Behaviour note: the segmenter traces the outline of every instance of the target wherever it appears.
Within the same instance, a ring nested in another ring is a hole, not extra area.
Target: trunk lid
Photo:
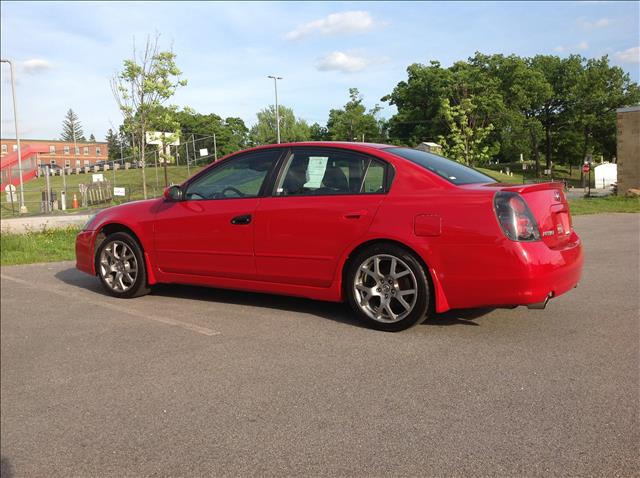
[[[537,223],[542,241],[549,247],[553,249],[561,248],[569,243],[572,239],[573,228],[568,203],[563,190],[563,182],[550,182],[526,185],[501,185],[500,190],[519,193],[527,204]]]

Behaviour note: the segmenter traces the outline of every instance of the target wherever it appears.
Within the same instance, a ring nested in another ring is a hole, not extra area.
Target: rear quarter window
[[[398,147],[385,148],[384,151],[399,156],[412,162],[430,171],[456,185],[472,184],[495,183],[496,180],[472,168],[440,156],[415,149]]]

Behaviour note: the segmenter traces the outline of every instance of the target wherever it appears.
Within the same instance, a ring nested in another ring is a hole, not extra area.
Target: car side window
[[[282,150],[271,150],[252,152],[237,158],[233,158],[203,174],[188,185],[185,195],[186,200],[202,200],[257,197],[271,167],[280,156]]]
[[[375,159],[348,151],[330,150],[294,150],[287,162],[276,188],[276,196],[306,195],[366,194],[384,192],[385,163]]]

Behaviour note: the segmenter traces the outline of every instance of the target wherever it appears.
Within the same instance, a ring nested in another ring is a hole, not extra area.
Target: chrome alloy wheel
[[[402,260],[392,255],[380,254],[367,258],[360,266],[355,275],[353,286],[353,290],[356,301],[361,310],[372,319],[384,323],[394,323],[400,321],[410,314],[416,303],[418,295],[418,287],[416,277],[408,265]]]
[[[128,290],[135,284],[138,273],[138,265],[136,257],[131,247],[122,241],[115,240],[105,246],[100,254],[99,267],[100,274],[107,286],[117,292],[124,292]]]

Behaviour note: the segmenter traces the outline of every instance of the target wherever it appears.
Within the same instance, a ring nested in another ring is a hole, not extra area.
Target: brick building
[[[98,161],[106,161],[108,158],[108,147],[106,142],[75,142],[77,143],[55,140],[47,140],[21,139],[21,148],[25,148],[33,145],[48,147],[48,153],[38,153],[38,164],[54,164],[60,167],[75,168],[94,165]],[[17,144],[15,139],[0,139],[0,159],[4,159],[8,155],[17,151]]]

